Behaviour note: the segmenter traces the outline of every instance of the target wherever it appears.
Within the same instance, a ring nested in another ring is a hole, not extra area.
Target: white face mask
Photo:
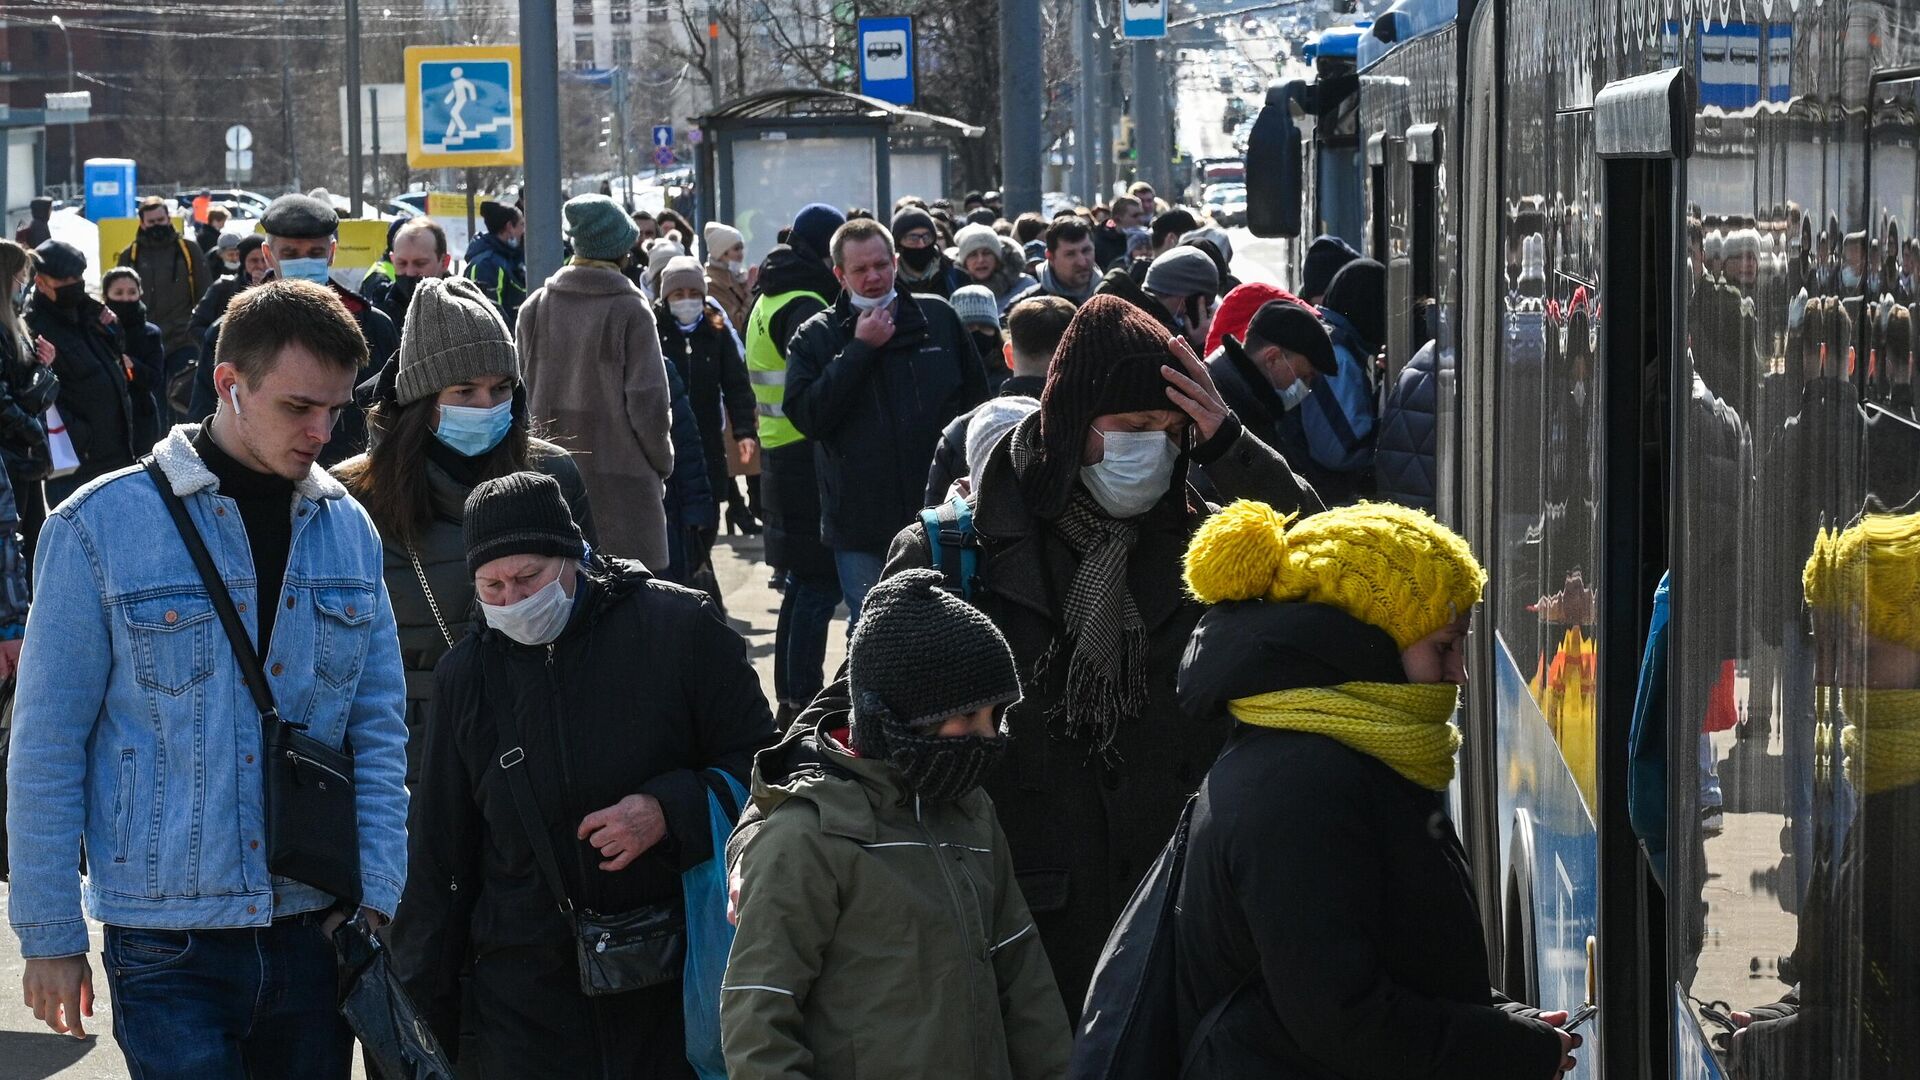
[[[557,639],[571,615],[573,600],[564,590],[559,576],[543,588],[513,604],[501,606],[480,602],[486,624],[522,644],[535,646],[548,644]],[[561,575],[573,570],[570,564]]]
[[[1097,503],[1114,518],[1131,518],[1143,514],[1159,501],[1168,490],[1179,450],[1164,431],[1100,432],[1105,447],[1102,461],[1081,468],[1079,477]]]
[[[682,325],[692,324],[701,317],[704,311],[704,301],[697,299],[684,299],[669,302],[669,309],[676,321]]]
[[[891,304],[897,295],[895,290],[890,289],[884,296],[877,298],[868,298],[849,291],[849,300],[853,307],[860,311],[868,311],[887,306]]]
[[[727,262],[726,266],[731,273],[737,276],[744,275],[746,271],[746,264],[744,260],[734,260]]]

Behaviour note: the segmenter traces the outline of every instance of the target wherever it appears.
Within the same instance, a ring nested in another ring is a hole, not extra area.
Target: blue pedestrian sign
[[[915,99],[915,49],[913,19],[909,17],[863,17],[858,20],[857,36],[860,74],[860,91],[863,95],[899,105],[912,105]]]
[[[1167,37],[1167,0],[1122,0],[1122,36],[1126,39],[1157,39]]]
[[[408,164],[416,168],[522,165],[524,154],[520,132],[519,49],[514,46],[425,46],[406,49]]]
[[[674,146],[674,128],[669,125],[657,125],[652,128],[652,142],[655,147],[668,148]]]

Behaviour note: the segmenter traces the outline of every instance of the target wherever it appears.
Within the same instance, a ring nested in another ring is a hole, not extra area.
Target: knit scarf
[[[1848,776],[1856,789],[1867,796],[1920,783],[1920,690],[1847,690],[1842,696],[1848,722],[1840,733]]]
[[[1093,295],[1100,283],[1100,276],[1091,273],[1085,286],[1079,290],[1071,290],[1062,285],[1055,276],[1050,265],[1042,263],[1038,280],[1047,292],[1069,299],[1077,305],[1083,303]]]
[[[1289,689],[1235,699],[1227,706],[1235,719],[1257,727],[1321,734],[1378,760],[1417,785],[1437,791],[1447,788],[1453,777],[1461,736],[1450,720],[1457,705],[1458,688],[1450,683],[1398,684],[1351,682],[1334,687]]]
[[[1147,702],[1146,659],[1146,629],[1127,584],[1128,559],[1138,534],[1135,522],[1106,516],[1085,490],[1076,486],[1065,510],[1052,524],[1079,559],[1063,602],[1064,637],[1056,637],[1036,667],[1035,678],[1043,678],[1067,641],[1071,640],[1065,691],[1050,716],[1068,738],[1086,740],[1092,752],[1107,758],[1120,720],[1141,715]]]

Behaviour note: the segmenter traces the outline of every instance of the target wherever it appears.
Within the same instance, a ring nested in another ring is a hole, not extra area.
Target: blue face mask
[[[1285,409],[1291,410],[1297,407],[1307,399],[1310,394],[1311,389],[1305,380],[1296,377],[1288,386],[1277,391],[1278,396]]]
[[[436,437],[452,450],[469,457],[477,457],[489,452],[501,442],[512,426],[511,400],[490,408],[478,408],[440,405],[440,420],[435,432]]]
[[[324,286],[329,282],[329,261],[323,258],[280,259],[278,266],[278,277],[284,280],[303,280]]]

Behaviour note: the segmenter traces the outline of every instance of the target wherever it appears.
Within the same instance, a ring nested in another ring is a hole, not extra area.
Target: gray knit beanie
[[[853,702],[852,735],[861,754],[867,753],[860,702],[865,694],[877,697],[903,726],[920,727],[986,706],[1012,703],[1022,696],[1018,674],[1008,643],[986,615],[945,588],[945,577],[936,570],[921,569],[902,572],[877,583],[866,597],[848,647],[848,679]]]
[[[1160,296],[1177,297],[1201,295],[1212,296],[1217,294],[1220,281],[1218,269],[1213,260],[1197,248],[1180,246],[1163,253],[1150,264],[1143,284],[1146,291]]]
[[[618,261],[627,255],[639,238],[638,226],[615,201],[605,195],[589,194],[570,198],[562,208],[576,257],[607,261]]]
[[[514,339],[499,313],[477,284],[461,277],[421,279],[407,312],[397,359],[398,373],[394,384],[396,401],[401,405],[432,396],[447,387],[483,376],[503,376],[519,380],[520,370]]]
[[[659,271],[659,296],[664,297],[681,288],[691,288],[704,294],[707,290],[707,281],[703,270],[697,260],[687,255],[672,256]]]

